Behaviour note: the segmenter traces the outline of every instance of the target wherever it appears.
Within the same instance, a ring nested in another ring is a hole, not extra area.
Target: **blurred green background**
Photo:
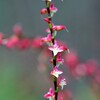
[[[76,50],[82,60],[86,60],[92,58],[96,59],[99,63],[100,59],[100,28],[100,0],[64,0],[64,3],[59,0],[53,0],[54,4],[58,8],[58,12],[54,15],[53,20],[54,23],[58,25],[62,24],[66,25],[70,33],[66,33],[66,31],[63,31],[56,37],[60,40],[62,40],[67,43],[68,47],[72,50]],[[37,68],[38,63],[37,58],[39,55],[39,51],[35,50],[29,50],[21,51],[13,49],[13,50],[8,49],[2,46],[0,46],[0,100],[44,100],[43,96],[48,90],[51,85],[48,80],[47,82],[48,75],[47,77],[47,72],[43,73],[40,73]],[[45,3],[41,0],[0,0],[0,31],[3,32],[6,36],[10,36],[14,33],[12,33],[12,28],[16,23],[20,23],[23,27],[24,35],[29,37],[44,36],[46,35],[45,30],[47,28],[47,24],[43,21],[40,15],[40,10],[45,7]],[[81,80],[80,81],[72,80],[72,82],[70,78],[70,81],[66,89],[70,89],[73,93],[74,100],[97,100],[94,94],[92,93],[88,84]],[[65,76],[67,75],[67,71],[65,71]]]

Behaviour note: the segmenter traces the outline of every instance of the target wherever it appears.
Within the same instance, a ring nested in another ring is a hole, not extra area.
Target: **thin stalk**
[[[54,75],[54,83],[55,95],[55,100],[59,100],[57,99],[58,97],[58,90],[57,83],[57,79]],[[47,0],[45,1],[46,5],[48,14],[48,19],[49,17],[50,22],[52,21],[50,10],[50,2]],[[52,53],[53,61],[53,69],[56,65],[56,56],[53,55],[53,51]],[[53,28],[49,26],[50,30],[51,36],[53,36]],[[52,40],[53,46],[54,44],[55,38],[53,38]],[[51,24],[53,23],[51,23],[49,23]]]

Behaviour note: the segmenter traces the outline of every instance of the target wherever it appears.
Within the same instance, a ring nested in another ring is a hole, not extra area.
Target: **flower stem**
[[[46,5],[48,14],[48,18],[50,21],[51,22],[52,20],[50,10],[50,3],[51,5],[50,1],[47,0],[45,1]],[[59,100],[57,99],[58,97],[58,90],[57,83],[57,79],[54,75],[54,83],[55,95],[55,100]],[[53,55],[53,51],[52,53],[53,61],[53,69],[56,65],[56,56]],[[50,28],[51,37],[53,34],[53,28],[52,27],[48,27]],[[52,42],[54,46],[54,44],[55,38],[52,38]],[[53,23],[49,23],[51,24]]]

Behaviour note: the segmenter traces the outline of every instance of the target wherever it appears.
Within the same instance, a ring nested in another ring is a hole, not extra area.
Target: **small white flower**
[[[52,70],[50,74],[53,75],[58,78],[60,74],[64,73],[60,70],[59,71],[57,67],[58,66],[54,67],[53,72]]]
[[[59,81],[59,86],[61,86],[62,91],[65,84],[66,85],[67,85],[66,80],[65,78],[61,78],[60,83]]]

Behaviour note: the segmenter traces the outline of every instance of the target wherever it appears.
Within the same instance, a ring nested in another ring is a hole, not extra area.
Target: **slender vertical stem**
[[[48,15],[49,20],[52,21],[50,10],[50,2],[47,0],[45,2],[46,4]],[[57,85],[57,79],[58,78],[54,77],[54,83],[55,95],[55,100],[57,100],[58,96]],[[53,51],[52,53],[53,61],[53,67],[57,66],[56,65],[56,56],[53,55]],[[48,27],[50,28],[51,35],[53,35],[53,28],[52,27]],[[55,39],[53,37],[52,42],[54,46],[54,43]],[[51,22],[51,24],[52,24],[52,23]]]

